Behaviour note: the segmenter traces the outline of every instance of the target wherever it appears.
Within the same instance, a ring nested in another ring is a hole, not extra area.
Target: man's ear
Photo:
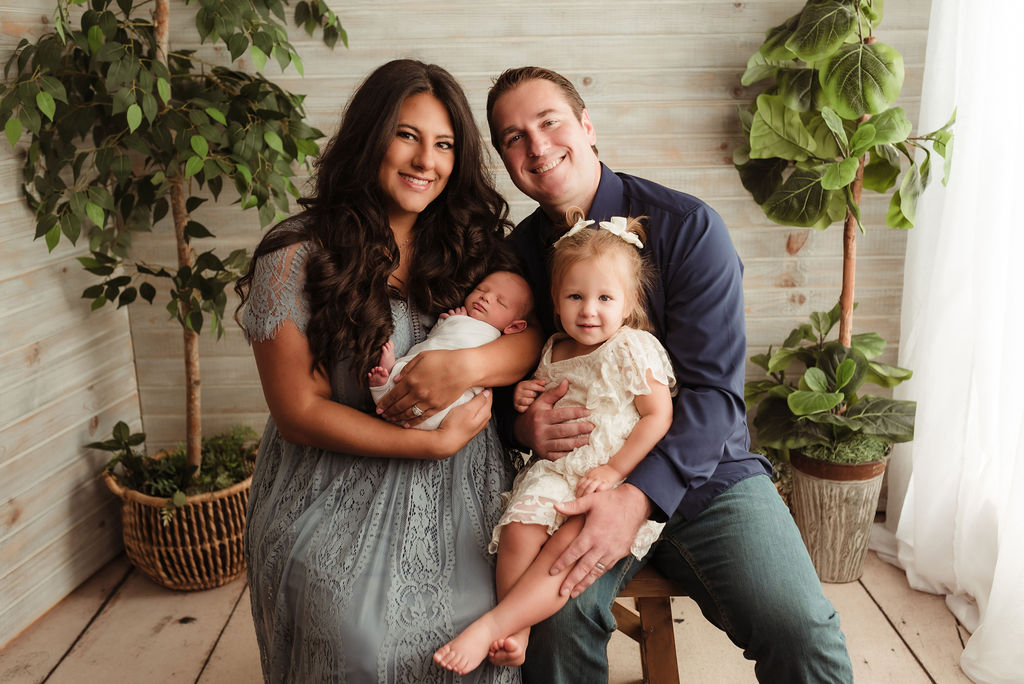
[[[512,334],[520,332],[527,328],[527,321],[520,319],[520,320],[516,320],[511,323],[503,330],[503,334]]]

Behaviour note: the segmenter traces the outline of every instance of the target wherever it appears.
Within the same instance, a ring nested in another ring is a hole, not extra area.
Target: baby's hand
[[[518,382],[513,395],[513,405],[516,411],[523,413],[527,410],[534,401],[544,390],[546,385],[546,381],[535,379]]]
[[[467,310],[464,306],[460,306],[449,310],[448,312],[439,314],[439,319],[445,319],[451,316],[458,315],[467,315]]]
[[[592,469],[581,478],[576,490],[576,497],[580,498],[588,494],[612,489],[622,478],[621,474],[609,465],[606,464]]]

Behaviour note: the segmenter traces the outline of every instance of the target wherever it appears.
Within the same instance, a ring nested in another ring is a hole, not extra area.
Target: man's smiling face
[[[497,131],[502,160],[515,186],[540,204],[552,219],[563,220],[565,210],[574,205],[588,211],[600,180],[600,164],[592,147],[596,142],[596,132],[585,109],[580,118],[576,117],[558,86],[544,79],[533,79],[525,82],[504,94],[495,102],[492,112],[493,129]]]

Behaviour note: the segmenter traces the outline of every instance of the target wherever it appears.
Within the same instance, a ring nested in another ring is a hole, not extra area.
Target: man
[[[597,159],[596,131],[581,97],[569,81],[551,70],[526,67],[507,71],[498,78],[488,95],[487,114],[493,143],[515,185],[541,206],[510,235],[533,287],[537,314],[549,335],[554,328],[545,258],[554,240],[565,231],[564,210],[576,205],[598,222],[614,215],[647,217],[648,237],[644,252],[659,274],[649,296],[650,315],[658,336],[668,350],[680,384],[671,430],[619,488],[589,495],[558,507],[566,515],[586,515],[582,532],[551,568],[552,574],[569,569],[561,590],[574,597],[558,615],[533,628],[523,672],[528,683],[607,681],[606,645],[615,624],[609,607],[620,589],[645,561],[686,588],[708,618],[755,660],[758,679],[771,682],[852,681],[852,670],[836,612],[824,594],[793,521],[770,480],[768,462],[749,451],[743,392],[746,347],[741,265],[721,218],[700,200],[640,178],[612,172]],[[587,441],[586,409],[552,407],[565,392],[565,386],[544,393],[514,424],[514,438],[540,458],[556,459]],[[668,521],[661,539],[640,564],[628,554],[629,546],[643,520]]]

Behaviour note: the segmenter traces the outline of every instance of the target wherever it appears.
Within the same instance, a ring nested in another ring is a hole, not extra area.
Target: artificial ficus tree
[[[771,220],[786,225],[824,229],[841,220],[844,224],[842,289],[839,306],[839,341],[851,347],[856,255],[862,189],[891,194],[886,221],[893,228],[908,229],[914,226],[917,200],[931,177],[931,151],[945,159],[944,184],[948,177],[952,146],[952,119],[940,129],[923,135],[911,136],[912,126],[903,108],[893,106],[901,91],[904,78],[903,57],[896,49],[877,40],[873,33],[882,16],[882,0],[809,0],[801,11],[767,32],[765,42],[749,60],[741,82],[746,86],[765,81],[766,87],[739,117],[748,141],[733,156],[743,184]],[[914,150],[923,150],[924,158],[918,163]]]
[[[171,12],[169,0],[58,0],[53,29],[34,42],[22,40],[6,65],[0,91],[0,123],[12,147],[24,142],[23,194],[35,214],[36,234],[52,251],[61,240],[87,239],[91,255],[78,260],[101,281],[82,292],[95,310],[110,302],[123,307],[140,298],[152,303],[160,284],[169,285],[168,313],[180,323],[184,335],[187,406],[186,444],[189,465],[199,470],[201,453],[198,334],[208,322],[211,333],[222,336],[227,287],[248,267],[249,255],[242,249],[220,257],[212,249],[202,250],[197,243],[214,235],[191,215],[209,197],[220,200],[226,182],[233,187],[228,194],[244,209],[256,208],[262,227],[289,211],[289,197],[300,195],[293,182],[296,164],[309,165],[322,133],[304,122],[303,96],[289,93],[261,75],[214,63],[190,50],[175,50],[169,39]],[[271,57],[283,70],[292,65],[302,74],[302,60],[289,41],[285,25],[287,0],[186,0],[173,10],[192,13],[198,40],[210,44],[223,43],[232,62],[247,53],[260,71]],[[132,235],[150,229],[169,213],[174,227],[178,263],[171,265],[148,264],[130,258]],[[329,48],[347,39],[338,19],[323,0],[302,0],[294,5],[293,21],[312,35],[318,31]]]

